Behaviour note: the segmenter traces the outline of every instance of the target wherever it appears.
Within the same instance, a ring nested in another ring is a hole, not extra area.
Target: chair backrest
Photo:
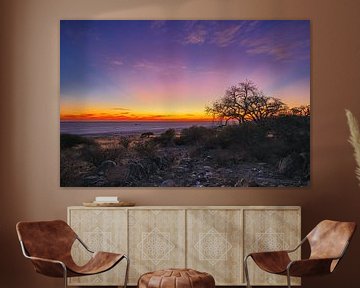
[[[336,258],[342,256],[346,249],[348,244],[352,237],[355,231],[356,227],[356,223],[352,222],[341,222],[328,220],[324,220],[317,225],[307,236],[310,245],[311,251],[310,259],[315,258]],[[335,265],[333,268],[335,268],[337,261]]]
[[[55,220],[53,221],[27,222],[21,222],[17,223],[16,228],[19,240],[22,241],[27,252],[31,256],[43,258],[60,260],[69,257],[73,243],[76,239],[76,234],[67,223],[61,220]]]

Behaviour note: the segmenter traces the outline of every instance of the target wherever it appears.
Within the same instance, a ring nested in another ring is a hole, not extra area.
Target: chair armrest
[[[259,252],[253,252],[248,254],[244,259],[245,260],[253,254],[257,254],[261,253],[262,254],[266,254],[270,255],[275,253],[276,254],[281,254],[286,253],[286,254],[294,252],[298,249],[306,242],[307,238],[306,237],[301,240],[301,241],[295,248],[286,250],[271,251]]]
[[[339,258],[320,258],[318,259],[310,259],[296,260],[289,263],[287,267],[287,270],[290,276],[297,276],[297,277],[317,275],[328,274],[332,272],[332,264],[335,260],[336,264]]]
[[[287,251],[269,251],[265,252],[261,252],[251,253],[245,258],[245,263],[247,259],[249,257],[251,257],[254,261],[261,269],[270,273],[274,273],[278,274],[286,271],[287,264],[291,262],[291,259],[290,259]]]
[[[20,241],[22,252],[25,258],[30,259],[34,266],[36,272],[49,276],[54,277],[66,277],[67,273],[67,269],[65,264],[61,261],[53,259],[48,259],[39,257],[31,256],[28,254],[22,241]]]
[[[278,251],[273,251],[255,252],[250,253],[244,258],[252,257],[255,261],[255,259],[264,258],[268,258],[277,257],[275,258],[281,257],[285,257],[285,258],[289,257],[288,254],[289,252],[286,250],[280,250]]]
[[[244,259],[248,258],[249,257],[253,255],[251,254],[260,254],[258,253],[270,255],[273,254],[282,254],[286,253],[286,254],[294,252],[298,249],[306,242],[307,238],[306,237],[301,240],[301,241],[295,248],[286,250],[273,251],[257,252],[249,253]]]
[[[304,244],[307,240],[306,236],[305,238],[303,238],[299,244],[294,248],[289,250],[284,250],[289,253],[290,253],[294,252]]]
[[[271,251],[257,252],[253,252],[248,254],[248,256],[258,255],[263,254],[261,255],[266,255],[268,256],[273,255],[277,254],[275,255],[284,254],[288,254],[288,251],[286,250],[280,250],[276,251]]]
[[[66,267],[64,263],[62,261],[51,259],[43,258],[39,257],[27,256],[25,257],[33,261],[38,261],[47,262],[55,264],[59,264],[64,267]]]
[[[67,270],[66,266],[62,261],[30,256],[24,256],[29,259],[30,259],[34,266],[36,272],[40,273],[41,274],[53,277],[63,277],[67,275]]]
[[[96,253],[90,249],[79,237],[80,236],[76,235],[76,238],[87,251],[91,253]]]

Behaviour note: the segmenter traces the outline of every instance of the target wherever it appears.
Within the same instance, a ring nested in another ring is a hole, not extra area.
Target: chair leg
[[[64,288],[67,288],[68,287],[67,282],[67,270],[65,265],[62,265],[62,266],[64,270],[64,274],[63,272],[64,278],[63,276],[64,280]]]
[[[130,260],[125,254],[124,258],[126,259],[126,270],[125,275],[124,284],[123,288],[127,288],[127,284],[128,280],[129,268]]]
[[[247,287],[247,288],[251,288],[249,277],[248,269],[247,260],[250,255],[247,255],[244,259],[244,270],[245,276]]]
[[[288,288],[291,288],[291,281],[289,269],[287,269],[287,280]]]

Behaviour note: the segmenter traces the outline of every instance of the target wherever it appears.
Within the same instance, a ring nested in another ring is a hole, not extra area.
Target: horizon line
[[[154,120],[146,119],[125,119],[127,120],[119,119],[79,119],[73,118],[75,119],[60,119],[60,122],[211,122],[215,121],[211,118],[207,119],[152,119]]]

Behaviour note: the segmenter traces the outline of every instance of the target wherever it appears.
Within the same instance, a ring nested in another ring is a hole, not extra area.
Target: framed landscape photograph
[[[310,21],[305,20],[78,20],[60,20],[60,186],[65,187],[301,187],[310,185]]]

